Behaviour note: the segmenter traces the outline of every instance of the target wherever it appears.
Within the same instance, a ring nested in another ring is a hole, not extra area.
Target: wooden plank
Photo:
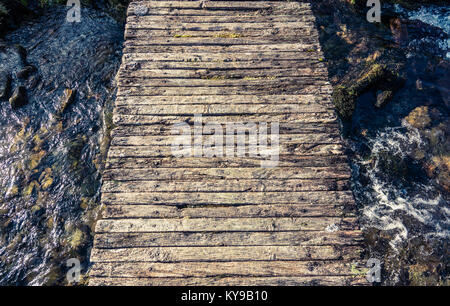
[[[312,180],[317,179],[344,179],[348,180],[350,177],[350,171],[348,165],[345,164],[332,167],[317,167],[287,168],[286,169],[280,168],[159,168],[155,169],[151,168],[143,169],[106,169],[103,174],[104,180],[119,181],[132,181],[137,182],[151,180],[158,180],[163,181],[168,180],[172,181],[183,180],[194,180],[198,181],[228,179],[234,180],[239,179],[277,180],[286,179],[308,179]]]
[[[143,247],[166,246],[248,246],[274,245],[281,246],[314,245],[318,246],[325,245],[352,245],[359,246],[362,240],[362,236],[360,231],[339,231],[333,232],[309,231],[266,232],[175,232],[153,233],[96,233],[94,244],[96,248],[120,248]]]
[[[154,218],[233,218],[244,217],[246,218],[263,217],[339,217],[344,216],[349,217],[355,214],[349,209],[354,205],[333,205],[325,204],[321,205],[299,204],[291,204],[263,205],[254,204],[250,205],[213,207],[208,206],[192,207],[180,207],[156,205],[138,205],[106,206],[105,211],[102,215],[103,219]]]
[[[157,69],[163,70],[182,69],[187,71],[191,70],[195,70],[201,73],[211,71],[222,71],[226,70],[232,72],[239,73],[246,70],[281,69],[291,68],[295,69],[308,68],[326,68],[324,62],[314,58],[312,59],[307,57],[296,59],[265,59],[260,57],[251,59],[247,57],[233,58],[236,60],[222,61],[227,58],[225,54],[220,61],[211,61],[212,58],[205,54],[194,54],[189,57],[189,55],[159,54],[154,54],[155,57],[145,59],[150,55],[142,54],[129,54],[123,56],[123,60],[122,67],[119,72],[121,74],[126,71],[130,73],[134,72]],[[202,61],[195,61],[191,60],[196,56],[201,57]],[[212,54],[217,58],[220,56],[217,54]]]
[[[123,63],[133,63],[137,61],[144,67],[144,65],[162,61],[165,62],[183,62],[187,66],[197,64],[202,65],[216,63],[218,68],[227,65],[247,65],[251,63],[269,64],[275,62],[287,61],[294,62],[312,60],[319,62],[320,55],[314,45],[305,50],[289,51],[280,52],[276,51],[265,51],[251,50],[244,52],[219,52],[217,49],[213,52],[208,52],[185,50],[181,53],[176,53],[156,52],[138,48],[123,55]]]
[[[288,22],[314,22],[315,20],[314,16],[309,14],[304,14],[296,16],[290,15],[280,15],[276,16],[272,15],[262,15],[250,14],[238,16],[233,14],[224,16],[216,15],[204,16],[206,15],[181,15],[173,16],[166,14],[162,15],[128,16],[126,28],[134,28],[130,25],[135,24],[142,25],[154,23],[173,23],[171,24],[180,23],[252,23],[275,22],[281,23]]]
[[[266,85],[265,82],[261,82],[250,85],[232,86],[209,86],[187,87],[173,86],[175,87],[165,87],[137,86],[132,84],[126,87],[119,87],[117,95],[120,96],[148,96],[163,95],[167,96],[178,95],[184,95],[188,96],[196,94],[197,95],[205,94],[212,95],[234,95],[240,93],[245,92],[245,95],[255,95],[266,94],[270,95],[277,94],[324,94],[328,92],[328,88],[325,86],[329,83],[322,81],[316,81],[312,84],[305,84],[305,82],[292,83],[284,84]],[[313,119],[315,117],[309,116]]]
[[[237,277],[243,277],[247,276],[256,277],[272,277],[276,276],[289,277],[314,276],[318,275],[329,276],[358,276],[357,272],[355,272],[357,265],[353,263],[344,263],[329,261],[306,262],[292,261],[262,261],[256,262],[252,261],[244,262],[201,262],[159,263],[146,262],[138,264],[126,262],[114,263],[105,263],[101,265],[96,265],[91,271],[91,276],[141,277],[151,278],[168,277],[212,277],[226,275]]]
[[[117,97],[115,106],[128,105],[191,105],[196,104],[200,105],[223,104],[237,104],[241,105],[248,104],[291,104],[295,104],[300,106],[305,105],[331,105],[331,102],[328,96],[323,95],[319,96],[306,94],[306,95],[227,95],[221,96],[213,95],[173,96],[144,96],[140,97],[132,96],[127,96]]]
[[[130,115],[192,115],[196,114],[209,115],[226,115],[237,114],[241,116],[244,116],[248,114],[296,114],[301,113],[305,114],[312,113],[325,113],[332,108],[317,104],[302,105],[300,104],[286,104],[280,103],[251,105],[245,104],[239,104],[235,104],[187,105],[180,105],[176,104],[172,105],[132,105],[116,106],[115,113],[119,114]]]
[[[153,79],[162,78],[169,79],[173,78],[194,79],[235,79],[258,78],[262,78],[259,80],[278,78],[284,78],[289,77],[294,78],[301,78],[299,77],[310,78],[313,74],[316,78],[321,76],[325,79],[327,76],[327,68],[306,67],[308,68],[262,69],[250,69],[234,70],[230,71],[229,69],[223,70],[214,70],[198,69],[194,70],[180,69],[142,69],[131,71],[123,70],[119,73],[119,77],[126,79],[133,79],[140,82],[140,79]]]
[[[150,170],[162,168],[171,168],[175,169],[180,168],[246,168],[248,172],[253,168],[261,168],[261,162],[262,158],[236,157],[209,158],[201,157],[187,157],[183,158],[165,157],[154,157],[163,155],[167,156],[173,153],[155,151],[142,152],[142,147],[139,151],[133,150],[129,147],[125,147],[128,151],[117,151],[114,146],[109,152],[109,157],[106,166],[107,169],[146,169]],[[338,167],[347,166],[347,159],[345,155],[340,155],[334,154],[332,155],[286,156],[280,156],[277,167],[282,169],[291,168],[317,167],[338,166]]]
[[[170,8],[158,8],[152,9],[151,6],[146,14],[137,16],[136,15],[133,7],[129,7],[127,14],[128,18],[136,16],[138,18],[143,18],[146,16],[219,16],[227,16],[225,17],[233,16],[237,19],[242,17],[283,16],[302,16],[307,15],[311,16],[312,14],[310,7],[306,6],[304,7],[300,6],[286,7],[273,6],[268,8],[250,8],[235,10],[231,11],[225,7],[221,8],[208,9],[190,8],[178,8],[174,7]]]
[[[137,88],[154,87],[163,88],[170,87],[182,87],[178,90],[183,91],[187,90],[191,92],[196,90],[196,87],[207,87],[221,90],[225,90],[229,87],[233,86],[242,88],[248,86],[262,86],[262,88],[272,88],[278,90],[283,89],[288,86],[294,90],[298,87],[308,86],[313,85],[318,86],[330,84],[319,76],[317,77],[251,77],[239,79],[229,79],[215,78],[213,77],[209,79],[185,79],[181,78],[161,79],[147,79],[141,78],[137,80],[133,78],[123,78],[117,83],[124,88],[131,87],[136,87],[137,83],[142,84]]]
[[[356,260],[359,256],[359,249],[352,246],[345,247],[331,246],[231,246],[229,247],[159,247],[137,248],[107,249],[93,249],[91,255],[92,261],[97,263],[116,262],[175,262],[186,261],[190,262],[207,261],[225,262],[228,261],[246,261],[305,260]]]
[[[205,10],[220,9],[234,10],[252,8],[264,9],[273,7],[294,8],[300,8],[307,9],[311,6],[307,3],[287,2],[277,1],[135,1],[130,3],[129,8],[131,11],[141,6],[145,6],[150,9],[154,9],[167,8],[192,8]]]
[[[317,33],[312,31],[314,27],[314,21],[299,21],[299,19],[289,22],[273,22],[269,21],[261,22],[251,22],[247,23],[243,22],[238,23],[234,22],[209,23],[205,22],[190,22],[182,23],[181,21],[173,22],[169,21],[165,22],[154,21],[146,22],[127,22],[127,29],[163,30],[178,31],[214,31],[219,32],[223,31],[236,33],[240,32],[255,31],[260,31],[261,35],[259,41],[256,39],[245,40],[240,37],[228,38],[231,36],[216,37],[223,40],[216,40],[222,44],[229,42],[234,44],[241,40],[240,44],[245,44],[246,41],[250,44],[257,42],[259,44],[265,41],[263,38],[275,40],[280,42],[284,41],[274,35],[270,36],[271,31],[275,30],[275,33],[289,30],[294,31],[306,31],[310,30],[310,32],[303,32],[312,36],[300,36],[306,41],[312,41]],[[186,37],[186,36],[173,37],[167,37],[168,41],[156,39],[156,41],[150,40],[144,42],[148,44],[155,43],[168,43],[169,40],[177,43],[190,44],[194,42],[200,42],[205,41],[206,44],[210,44],[209,39],[194,37]],[[129,41],[133,40],[134,36],[127,37]]]
[[[127,41],[123,50],[123,54],[134,53],[164,53],[168,52],[173,53],[185,53],[189,52],[194,53],[210,52],[227,53],[241,53],[254,52],[252,53],[273,51],[280,52],[291,52],[295,50],[299,58],[302,58],[300,53],[305,52],[305,53],[312,52],[308,50],[318,50],[319,46],[318,43],[304,43],[260,44],[247,45],[243,44],[213,45],[207,45],[203,44],[193,45],[184,45],[180,44],[176,45],[159,45],[161,44],[153,45],[139,45],[138,41],[133,42],[131,41]],[[282,59],[283,55],[279,55]]]
[[[168,192],[211,192],[215,191],[220,192],[259,192],[263,191],[272,192],[295,191],[340,191],[349,189],[349,183],[347,180],[341,181],[337,181],[333,179],[329,180],[273,180],[269,182],[262,180],[235,180],[225,179],[227,180],[205,181],[162,182],[160,181],[143,181],[138,184],[134,182],[116,182],[106,181],[103,185],[102,192]]]
[[[143,163],[147,166],[157,163],[156,167],[166,165],[169,167],[181,167],[192,162],[192,164],[200,168],[202,163],[209,166],[229,166],[247,164],[247,167],[261,167],[262,161],[269,160],[274,156],[281,155],[291,155],[291,159],[287,161],[279,157],[277,167],[285,167],[320,166],[334,160],[323,160],[313,161],[299,158],[305,156],[319,158],[325,155],[340,154],[344,154],[344,147],[340,144],[315,144],[289,144],[281,145],[278,152],[270,148],[266,149],[251,146],[246,148],[245,156],[232,158],[225,150],[221,153],[224,157],[208,157],[203,150],[197,149],[202,155],[201,157],[194,157],[195,152],[194,147],[190,148],[182,148],[172,149],[171,145],[161,146],[115,146],[110,148],[108,155],[112,162],[117,158],[125,158],[117,161],[124,163],[120,164],[125,167],[127,163],[126,158],[131,158],[135,159],[137,163]],[[258,153],[258,157],[250,157],[248,153],[251,150]],[[261,154],[267,154],[267,157],[261,156]],[[235,149],[234,156],[238,156]],[[177,156],[184,155],[181,157]]]
[[[278,136],[278,140],[281,146],[308,144],[313,144],[317,145],[322,144],[341,144],[340,135],[336,133],[318,133],[314,134],[283,134]],[[149,136],[145,135],[133,136],[124,136],[114,132],[114,137],[112,140],[111,145],[116,146],[171,146],[179,135],[177,134],[166,136]],[[191,129],[191,136],[186,138],[190,140],[190,142],[194,147],[194,140],[200,141],[204,142],[209,139],[221,140],[223,144],[228,146],[227,138],[232,138],[225,135],[216,136],[214,135],[204,135],[194,136]],[[231,140],[233,145],[245,146],[247,150],[256,147],[259,153],[262,149],[269,152],[273,151],[273,148],[260,148],[256,145],[249,145],[248,136],[244,137],[237,137],[235,134]],[[271,142],[269,133],[268,140],[269,146]],[[223,135],[228,129],[223,128]]]
[[[202,122],[206,123],[211,122],[222,124],[237,122],[244,124],[251,122],[259,123],[260,122],[267,122],[265,123],[277,122],[281,125],[284,123],[320,123],[324,124],[337,122],[337,117],[334,112],[328,111],[330,112],[322,112],[307,114],[302,113],[292,114],[285,114],[281,115],[277,114],[256,114],[242,116],[238,114],[234,115],[229,114],[220,116],[213,116],[206,114],[202,114]],[[126,115],[114,113],[113,116],[113,122],[117,125],[131,125],[135,124],[150,125],[155,125],[172,126],[178,123],[185,122],[192,125],[194,121],[194,115],[166,115],[162,116],[152,115]]]
[[[145,204],[184,205],[197,205],[201,204],[206,205],[238,205],[259,203],[260,204],[283,204],[322,203],[326,204],[349,203],[353,203],[353,197],[350,191],[313,191],[309,192],[271,192],[235,193],[231,192],[227,193],[219,192],[215,193],[203,192],[191,193],[187,192],[169,193],[160,192],[110,193],[102,193],[102,199],[105,204],[118,205]]]
[[[107,285],[112,286],[345,286],[369,285],[364,276],[355,277],[341,276],[324,276],[287,277],[242,277],[228,276],[197,278],[192,277],[186,278],[135,278],[105,277],[94,277],[90,278],[90,285],[95,286],[103,286]]]
[[[309,123],[304,124],[288,123],[284,123],[279,126],[279,134],[298,134],[321,133],[325,133],[336,134],[339,128],[338,128],[337,124],[331,123],[332,124]],[[164,125],[145,125],[139,126],[127,125],[122,126],[118,126],[113,129],[112,134],[113,135],[131,136],[146,135],[155,135],[165,136],[172,135],[172,127]],[[203,124],[203,135],[213,135],[215,131],[211,130],[205,129]]]

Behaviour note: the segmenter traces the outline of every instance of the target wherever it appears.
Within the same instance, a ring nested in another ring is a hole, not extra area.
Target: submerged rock
[[[27,66],[26,66],[22,69],[16,73],[17,78],[22,79],[26,79],[36,70],[35,67],[29,65]]]
[[[431,123],[431,118],[429,112],[429,110],[427,106],[422,106],[416,108],[412,111],[410,113],[405,119],[410,125],[416,128],[421,129],[428,127]]]
[[[9,74],[4,72],[0,72],[0,99],[7,99],[7,98],[9,94],[11,83],[11,78]]]
[[[20,108],[24,106],[28,103],[27,93],[26,92],[26,88],[23,86],[18,86],[14,91],[9,101],[11,105],[12,109],[16,109]]]
[[[380,108],[384,107],[393,97],[393,91],[390,90],[382,91],[381,90],[377,92],[377,99],[375,103],[375,107]]]
[[[64,113],[64,112],[73,102],[75,98],[76,94],[76,90],[69,89],[65,89],[63,95],[61,99],[61,103],[59,107],[59,113]]]

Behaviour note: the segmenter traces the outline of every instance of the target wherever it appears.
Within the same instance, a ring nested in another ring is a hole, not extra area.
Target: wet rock
[[[64,113],[64,112],[73,102],[75,98],[76,94],[76,90],[69,89],[65,89],[63,95],[61,99],[61,103],[58,111],[59,111],[60,114]]]
[[[40,76],[36,75],[33,75],[29,80],[27,86],[30,90],[31,89],[35,88],[38,84],[40,80]]]
[[[416,82],[416,89],[419,90],[423,90],[423,82],[419,79],[417,79]]]
[[[16,73],[17,78],[22,79],[28,79],[29,76],[36,70],[35,67],[31,66],[25,66],[25,67]]]
[[[390,28],[394,39],[397,45],[401,46],[405,46],[407,44],[408,40],[408,33],[406,25],[402,23],[401,19],[399,18],[394,18],[390,20]]]
[[[382,92],[381,90],[377,92],[377,98],[375,103],[375,107],[380,108],[384,107],[393,97],[393,92],[389,90],[383,91]]]
[[[9,74],[5,72],[0,72],[0,99],[7,99],[7,98],[9,94],[11,83],[11,78]]]
[[[348,121],[352,118],[356,105],[356,101],[358,97],[367,92],[379,88],[380,94],[377,98],[376,105],[378,107],[383,107],[393,96],[396,89],[403,83],[402,79],[398,75],[398,71],[385,65],[379,64],[373,64],[366,70],[362,72],[356,81],[348,82],[349,86],[341,85],[336,87],[333,93],[333,101],[339,114],[343,120]]]
[[[347,121],[351,120],[356,104],[357,94],[353,90],[348,88],[344,86],[338,86],[333,93],[333,101],[340,116],[343,120]]]
[[[412,111],[410,113],[405,119],[410,125],[414,127],[419,129],[423,129],[429,126],[430,126],[432,120],[431,119],[429,112],[429,108],[426,106],[422,106],[416,108]]]
[[[14,47],[16,52],[17,52],[20,57],[20,58],[25,65],[26,62],[27,54],[27,50],[22,46],[20,44],[16,44]]]
[[[14,91],[9,101],[11,105],[12,109],[16,109],[20,108],[24,106],[28,103],[28,99],[26,89],[24,86],[18,86]]]
[[[70,235],[69,241],[69,245],[70,245],[72,249],[76,249],[83,244],[86,238],[85,235],[82,230],[78,229],[74,229],[76,230]]]

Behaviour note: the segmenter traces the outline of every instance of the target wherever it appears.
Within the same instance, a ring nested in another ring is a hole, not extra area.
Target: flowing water
[[[360,222],[365,232],[369,255],[383,261],[383,284],[448,284],[449,261],[448,246],[450,235],[449,179],[450,163],[450,144],[449,135],[450,129],[449,108],[450,104],[449,87],[450,81],[448,55],[449,8],[429,7],[407,13],[398,6],[396,11],[403,11],[412,24],[405,25],[406,82],[387,106],[383,109],[376,109],[373,105],[373,97],[369,94],[360,98],[349,133],[348,143],[351,150],[351,163],[353,175],[353,189],[361,214]],[[417,20],[438,28],[427,28]]]
[[[99,213],[100,172],[103,158],[108,142],[106,127],[110,119],[110,110],[114,94],[113,80],[120,63],[123,29],[108,15],[89,9],[82,9],[82,23],[67,23],[65,8],[48,9],[39,18],[24,24],[17,30],[7,35],[0,48],[0,72],[12,76],[11,90],[20,84],[26,86],[29,104],[17,110],[13,110],[6,99],[0,103],[0,216],[0,284],[28,285],[59,284],[65,282],[66,261],[70,258],[78,258],[86,268],[92,240],[92,227]],[[74,90],[74,100],[67,107],[63,107],[65,89]],[[26,79],[17,78],[16,73],[27,66],[35,67]]]

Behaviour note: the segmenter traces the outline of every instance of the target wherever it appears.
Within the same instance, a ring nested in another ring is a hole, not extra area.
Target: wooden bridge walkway
[[[114,129],[102,188],[103,219],[97,222],[90,275],[90,285],[344,285],[364,283],[364,276],[355,274],[361,251],[361,237],[354,214],[354,201],[349,186],[349,169],[341,142],[337,120],[330,98],[331,91],[310,4],[306,2],[268,1],[132,1],[128,10],[123,61],[118,77],[118,92],[114,114]],[[193,125],[194,114],[202,114],[203,123],[252,122],[279,122],[279,161],[277,167],[261,168],[261,157],[174,157],[171,151],[172,125],[183,121]]]

